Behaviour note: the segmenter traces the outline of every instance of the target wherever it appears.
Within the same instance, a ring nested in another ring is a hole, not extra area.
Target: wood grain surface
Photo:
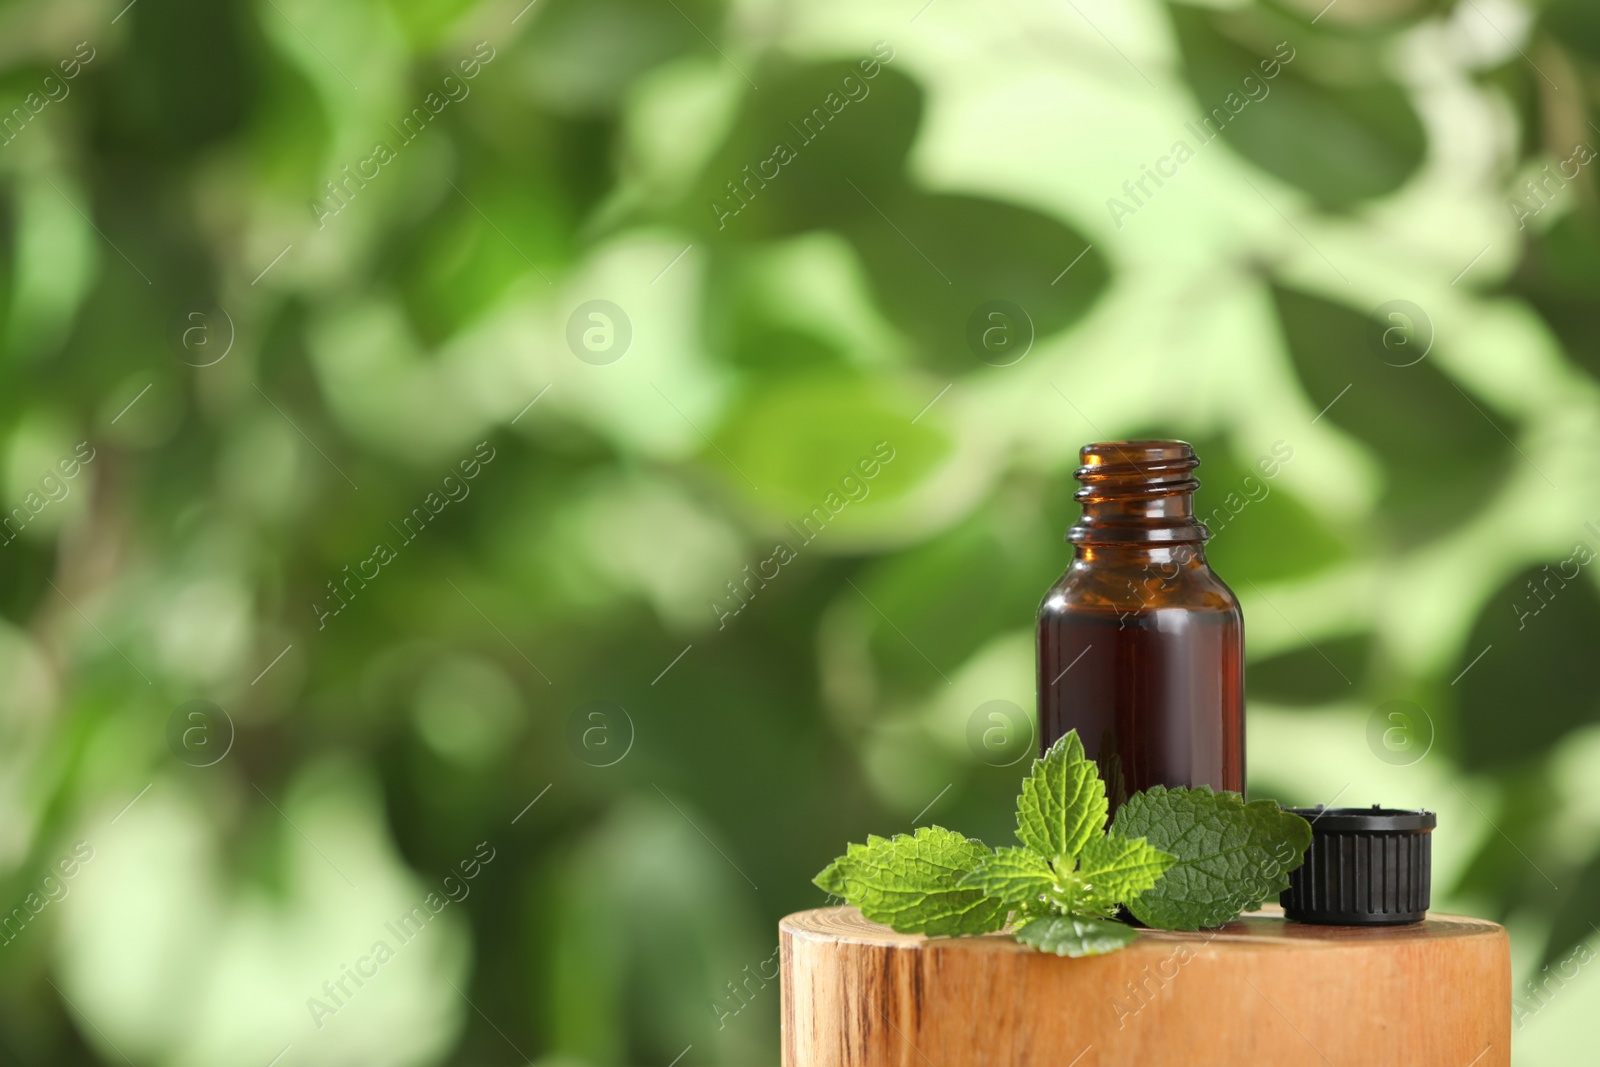
[[[1008,934],[944,940],[897,933],[865,920],[855,908],[837,907],[796,913],[780,922],[784,1067],[1111,1067],[1115,1065],[1209,1067],[1509,1067],[1511,1011],[1509,944],[1505,929],[1491,922],[1447,916],[1399,927],[1322,927],[1286,922],[1275,909],[1249,915],[1218,930],[1189,933],[1145,931],[1125,950],[1088,959],[1059,958],[1016,943]]]

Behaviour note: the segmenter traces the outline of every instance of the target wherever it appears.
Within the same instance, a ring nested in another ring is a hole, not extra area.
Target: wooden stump
[[[1275,909],[1247,916],[1219,930],[1194,933],[1143,931],[1129,948],[1085,960],[1054,957],[1018,944],[1007,934],[947,940],[900,934],[865,920],[855,908],[839,907],[796,913],[781,921],[784,1067],[1110,1067],[1114,1065],[1208,1067],[1507,1067],[1510,1063],[1511,988],[1508,939],[1504,928],[1490,922],[1447,915],[1400,927],[1322,927],[1286,922]]]

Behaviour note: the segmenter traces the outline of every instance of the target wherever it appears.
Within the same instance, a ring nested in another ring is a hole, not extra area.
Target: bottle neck
[[[1203,544],[1198,541],[1186,542],[1135,544],[1095,544],[1081,543],[1074,545],[1074,562],[1121,569],[1148,568],[1165,572],[1170,579],[1183,569],[1200,569],[1208,567]]]
[[[1130,441],[1098,443],[1084,446],[1076,476],[1082,486],[1074,495],[1082,507],[1082,516],[1068,532],[1067,539],[1079,548],[1078,558],[1087,559],[1084,549],[1118,546],[1149,551],[1160,546],[1188,546],[1184,557],[1204,559],[1199,547],[1210,537],[1208,529],[1194,517],[1193,494],[1200,484],[1191,473],[1200,464],[1189,444],[1178,441]]]

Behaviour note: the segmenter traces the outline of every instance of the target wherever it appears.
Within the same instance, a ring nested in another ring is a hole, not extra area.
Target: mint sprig
[[[1107,836],[1105,829],[1108,807],[1104,786],[1075,732],[1070,732],[1035,762],[1018,799],[1016,834],[1023,847],[999,850],[962,881],[963,886],[981,889],[1003,900],[1023,916],[1068,916],[1082,919],[1111,918],[1122,900],[1151,888],[1176,858],[1149,846],[1144,840]]]
[[[1064,956],[1077,957],[1101,954],[1125,947],[1137,937],[1137,930],[1117,921],[1101,919],[1085,919],[1061,916],[1030,920],[1016,931],[1016,939],[1044,951]]]
[[[1159,786],[1133,796],[1116,814],[1112,831],[1128,835],[1140,835],[1178,858],[1159,883],[1126,901],[1130,911],[1143,923],[1167,929],[1193,930],[1226,922],[1288,888],[1290,871],[1300,865],[1311,840],[1311,827],[1305,818],[1281,810],[1274,801],[1260,800],[1246,804],[1238,793],[1216,793],[1206,787],[1171,789]]]
[[[813,879],[818,886],[860,908],[864,917],[902,932],[948,937],[992,932],[1011,926],[1017,940],[1058,955],[1081,957],[1113,951],[1133,941],[1137,930],[1113,919],[1124,905],[1145,925],[1167,929],[1195,929],[1230,921],[1287,886],[1287,873],[1301,862],[1310,841],[1310,824],[1271,801],[1246,802],[1236,793],[1157,787],[1129,798],[1107,829],[1108,804],[1103,783],[1075,731],[1058,740],[1033,766],[1017,801],[1017,846],[995,849],[937,825],[887,839],[870,835],[865,845],[855,844]]]
[[[1083,746],[1075,731],[1071,731],[1051,748],[1044,758],[1035,761],[1029,778],[1024,781],[1017,808],[1017,836],[1024,846],[1048,860],[1076,858],[1090,839],[1103,832],[1108,810],[1108,801],[1095,764],[1086,758]]]
[[[993,855],[986,845],[941,827],[932,826],[890,839],[870,836],[865,845],[850,844],[848,851],[813,879],[819,887],[858,906],[866,918],[904,932],[944,935],[978,934],[1001,929],[1006,922],[1006,902],[980,890],[962,885],[962,879]]]

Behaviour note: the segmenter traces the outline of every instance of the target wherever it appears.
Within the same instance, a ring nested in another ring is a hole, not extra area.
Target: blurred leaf
[[[536,955],[544,971],[540,984],[546,1047],[599,1065],[669,1060],[691,1041],[718,1062],[756,1059],[762,1028],[746,1018],[744,1026],[728,1026],[728,1017],[749,1013],[770,1021],[778,1010],[779,992],[774,966],[761,967],[776,946],[750,920],[738,875],[725,857],[726,847],[700,833],[716,834],[716,824],[686,800],[669,801],[651,791],[656,800],[626,800],[590,829],[577,844],[541,873],[538,896],[529,903]]]
[[[871,213],[856,216],[852,231],[880,302],[889,318],[917,344],[919,354],[929,363],[953,373],[981,368],[983,363],[968,334],[974,318],[1003,324],[1007,330],[1030,330],[1035,340],[1060,331],[1085,313],[1108,284],[1110,274],[1106,259],[1081,233],[1048,216],[1022,207],[974,197],[906,191],[874,198]],[[989,317],[985,304],[1002,300],[1021,307],[1031,325]]]
[[[1544,142],[1544,119],[1542,109],[1542,95],[1547,86],[1540,74],[1524,61],[1522,56],[1514,54],[1495,67],[1478,73],[1474,80],[1483,90],[1502,96],[1517,118],[1514,147],[1518,158],[1526,158],[1537,153]]]
[[[1412,350],[1422,344],[1431,345],[1434,329],[1424,313],[1401,357],[1372,340],[1401,328],[1318,296],[1275,284],[1272,291],[1293,365],[1312,407],[1327,409],[1322,416],[1366,444],[1386,475],[1381,507],[1396,532],[1411,538],[1441,534],[1484,505],[1485,485],[1506,472],[1513,458],[1509,438],[1515,427],[1461,390],[1429,357],[1416,358]],[[1403,367],[1380,357],[1418,360]]]
[[[1273,582],[1310,575],[1348,558],[1351,546],[1295,496],[1277,476],[1285,465],[1293,462],[1294,448],[1288,441],[1276,442],[1248,465],[1238,463],[1224,441],[1194,444],[1202,463],[1195,500],[1196,513],[1213,535],[1204,548],[1209,562],[1225,581],[1240,585],[1250,580]]]
[[[787,264],[775,270],[766,249],[726,247],[710,259],[705,286],[717,298],[705,302],[700,314],[700,330],[708,348],[723,355],[731,364],[753,377],[763,375],[776,380],[794,374],[847,371],[855,363],[846,351],[836,323],[816,323],[810,316],[796,313],[793,286],[803,271]],[[772,246],[779,256],[798,247],[793,241]],[[830,250],[841,256],[850,254],[842,241],[830,243]]]
[[[1326,0],[1263,0],[1265,9],[1287,13],[1301,27],[1316,26],[1329,33],[1374,35],[1400,25],[1413,23],[1427,16],[1449,11],[1457,0],[1357,0],[1330,6]]]
[[[1590,63],[1600,63],[1600,8],[1587,0],[1547,0],[1540,6],[1539,19],[1540,27],[1552,40],[1575,52]]]
[[[245,119],[258,86],[257,56],[260,45],[251,16],[243,0],[172,0],[163,3],[138,5],[128,12],[130,47],[113,58],[110,44],[102,38],[82,76],[97,82],[104,75],[110,116],[102,134],[135,152],[158,156],[190,153],[234,132]]]
[[[844,364],[840,351],[827,341],[805,330],[787,326],[770,326],[754,321],[739,333],[730,360],[741,368],[775,377],[791,373],[808,373],[841,368]]]
[[[1004,515],[986,510],[923,544],[869,564],[856,582],[883,614],[868,610],[875,656],[890,675],[919,690],[930,678],[928,659],[949,675],[995,636],[1029,626],[1043,594],[1065,566],[1067,557],[1056,548],[1061,534],[1041,528],[1036,537],[1012,525]],[[845,589],[840,595],[853,597],[857,594]]]
[[[533,87],[546,107],[563,114],[602,114],[618,108],[640,78],[656,66],[683,55],[707,52],[716,47],[704,33],[716,35],[723,18],[723,6],[713,0],[545,0],[528,14],[528,31],[517,60],[522,79]]]
[[[418,52],[426,52],[445,42],[449,28],[477,4],[477,0],[387,0],[387,6],[404,30],[409,41]]]
[[[1341,211],[1396,190],[1420,166],[1426,151],[1425,131],[1403,88],[1376,75],[1358,79],[1350,62],[1337,64],[1346,80],[1338,83],[1314,75],[1307,54],[1317,46],[1306,30],[1291,24],[1292,42],[1278,34],[1284,29],[1256,13],[1223,13],[1195,7],[1170,5],[1186,76],[1199,105],[1200,119],[1193,124],[1209,138],[1218,134],[1244,157],[1271,174],[1307,192],[1325,207]],[[1236,38],[1259,38],[1259,50],[1241,44]],[[1263,77],[1279,67],[1276,77]]]
[[[1593,654],[1594,635],[1600,632],[1600,600],[1590,575],[1583,573],[1583,559],[1594,559],[1593,547],[1585,541],[1569,559],[1538,567],[1528,567],[1495,589],[1485,602],[1450,674],[1452,678],[1466,672],[1452,687],[1459,691],[1460,751],[1463,768],[1473,771],[1504,767],[1540,758],[1571,731],[1595,722],[1600,713],[1600,659]]]
[[[1027,336],[1016,357],[1021,359],[1035,338],[1057,332],[1083,315],[1108,283],[1108,261],[1082,234],[1048,215],[1011,204],[971,196],[923,193],[909,185],[904,169],[922,113],[922,90],[905,74],[871,57],[763,75],[763,91],[751,95],[725,146],[713,158],[677,220],[726,242],[790,236],[825,226],[843,232],[857,247],[884,313],[917,345],[920,357],[951,372],[979,369],[981,357],[968,333],[993,300],[1022,307],[1026,322],[1008,309],[1002,327]]]
[[[1583,869],[1562,879],[1570,882],[1557,909],[1539,966],[1552,966],[1559,978],[1572,978],[1572,968],[1559,965],[1574,946],[1587,941],[1596,934],[1596,926],[1600,924],[1600,855],[1596,855]]]
[[[1593,212],[1580,210],[1561,216],[1548,229],[1530,228],[1524,240],[1524,256],[1508,286],[1510,291],[1531,303],[1560,340],[1568,356],[1592,376],[1600,378],[1600,313],[1593,296],[1600,287],[1600,220]]]
[[[21,225],[19,200],[17,187],[13,178],[0,185],[0,337],[9,342],[13,327],[13,286],[16,274],[15,263],[17,256]]]
[[[1364,634],[1318,639],[1313,647],[1304,647],[1249,662],[1246,673],[1247,700],[1299,706],[1321,705],[1358,695],[1368,672],[1375,646],[1374,634]]]
[[[745,477],[754,483],[753,497],[768,513],[790,517],[798,527],[817,508],[824,508],[812,536],[838,515],[848,522],[870,501],[887,501],[910,491],[945,457],[950,446],[945,436],[930,423],[914,424],[918,404],[889,382],[845,374],[827,373],[760,383],[742,397],[713,438],[722,455],[708,455],[706,463],[722,468],[728,481],[749,490]]]
[[[687,197],[679,221],[727,241],[746,241],[798,234],[821,227],[833,227],[873,212],[871,201],[902,185],[904,165],[922,114],[922,90],[904,73],[869,58],[761,72],[761,91],[750,93],[723,147],[712,157],[694,191]]]
[[[1554,912],[1560,896],[1549,875],[1558,872],[1544,844],[1551,825],[1550,813],[1560,803],[1542,766],[1529,765],[1496,776],[1493,789],[1485,790],[1479,782],[1462,782],[1456,785],[1457,795],[1469,802],[1471,831],[1480,832],[1478,850],[1463,870],[1455,885],[1447,890],[1453,895],[1492,902],[1488,917],[1504,923],[1516,909],[1533,908],[1542,915]]]
[[[402,280],[408,313],[426,344],[439,344],[458,333],[498,302],[515,283],[526,278],[543,288],[565,256],[562,193],[548,180],[512,180],[506,168],[485,160],[471,177],[461,176],[438,212],[434,213],[403,253]]]
[[[323,172],[331,136],[330,123],[323,100],[299,66],[270,51],[263,58],[262,89],[257,98],[250,133],[251,160],[254,173],[281,194],[301,197],[307,189],[318,189],[325,178]]]

